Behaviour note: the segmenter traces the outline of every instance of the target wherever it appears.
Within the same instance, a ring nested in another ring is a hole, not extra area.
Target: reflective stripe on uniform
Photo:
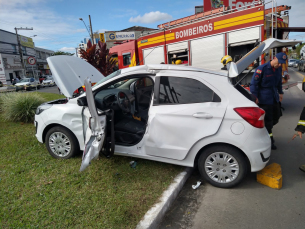
[[[305,126],[305,120],[299,120],[298,125],[300,125]]]
[[[268,135],[271,137],[273,137],[273,134],[271,133]]]

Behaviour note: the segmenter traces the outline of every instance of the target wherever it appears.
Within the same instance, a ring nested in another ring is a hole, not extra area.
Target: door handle
[[[214,117],[210,114],[208,113],[199,113],[201,112],[193,114],[193,117],[197,118],[201,118],[210,119]]]

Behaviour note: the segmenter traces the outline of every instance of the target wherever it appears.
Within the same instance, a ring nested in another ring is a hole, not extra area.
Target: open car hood
[[[274,48],[283,47],[290,47],[295,45],[299,43],[301,43],[301,41],[291,40],[282,40],[273,38],[269,38],[253,49],[243,57],[237,62],[235,63],[231,62],[229,72],[229,78],[233,78],[237,76],[241,73],[252,63],[263,54],[267,52],[269,50]]]
[[[47,58],[47,61],[52,72],[54,81],[64,95],[71,98],[73,96],[73,92],[78,88],[84,85],[84,81],[88,76],[91,80],[92,83],[97,82],[104,78],[103,74],[102,74],[95,68],[90,64],[84,60],[76,57],[70,56],[62,55],[60,56],[55,56]]]

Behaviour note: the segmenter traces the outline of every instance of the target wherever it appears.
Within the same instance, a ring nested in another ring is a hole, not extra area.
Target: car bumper
[[[269,162],[271,154],[271,141],[268,133],[266,129],[264,128],[262,129],[255,129],[251,135],[244,144],[245,145],[247,149],[246,148],[247,155],[251,165],[251,172],[256,172],[262,170],[266,165]]]
[[[36,133],[35,135],[38,141],[42,143],[44,142],[43,139],[43,132],[46,126],[42,119],[40,115],[35,115],[35,119],[34,124],[36,128]]]
[[[42,86],[47,87],[54,86],[54,83],[43,83]]]

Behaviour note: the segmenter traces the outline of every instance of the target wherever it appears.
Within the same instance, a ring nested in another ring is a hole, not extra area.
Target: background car
[[[289,59],[288,63],[288,67],[293,67],[293,65],[296,60],[297,59]]]
[[[42,88],[41,87],[40,83],[38,82],[40,81],[38,81],[33,78],[24,78],[19,81],[19,82],[14,85],[15,86],[17,91],[20,90],[32,90],[37,88],[38,89]]]
[[[86,89],[85,85],[84,85],[80,87],[73,92],[73,97],[77,97],[84,93],[85,91],[86,93]],[[91,86],[95,85],[97,83],[91,83]]]
[[[45,80],[43,80],[41,85],[43,86],[41,87],[48,87],[46,86],[51,87],[55,85],[56,85],[54,80],[52,76],[47,76]]]
[[[296,68],[298,68],[298,66],[300,62],[301,61],[297,60],[293,63],[293,67]]]

